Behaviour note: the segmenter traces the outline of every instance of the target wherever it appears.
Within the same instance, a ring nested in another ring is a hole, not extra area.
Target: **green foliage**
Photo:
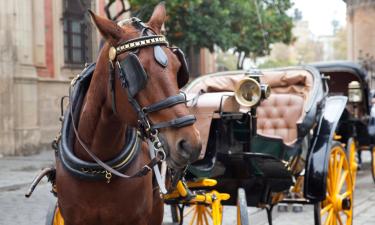
[[[202,48],[203,47],[213,51],[215,45],[224,50],[232,48],[243,57],[251,57],[254,59],[268,54],[270,44],[277,42],[290,43],[292,39],[291,29],[293,25],[292,18],[285,14],[291,6],[290,0],[200,0],[167,0],[166,5],[169,18],[166,23],[167,36],[170,42],[180,47],[186,51],[188,47]],[[146,21],[145,15],[151,15],[153,8],[160,0],[130,0],[133,14]]]

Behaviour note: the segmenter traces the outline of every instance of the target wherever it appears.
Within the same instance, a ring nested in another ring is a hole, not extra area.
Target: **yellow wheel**
[[[221,204],[214,203],[211,205],[204,204],[200,204],[196,203],[198,204],[192,204],[188,206],[185,206],[183,210],[183,214],[181,217],[179,209],[176,207],[175,213],[179,214],[175,217],[177,220],[172,221],[180,224],[197,225],[221,225],[222,221],[222,216],[223,208]],[[183,219],[182,224],[181,222],[181,218]]]
[[[64,220],[58,207],[57,206],[54,214],[54,216],[53,225],[64,225]]]
[[[375,183],[375,145],[373,148],[372,146],[371,153],[371,167],[373,180]]]
[[[350,167],[347,157],[343,148],[339,143],[334,143],[331,149],[328,166],[327,183],[327,188],[326,199],[321,203],[320,212],[319,214],[315,213],[316,215],[320,216],[321,224],[328,225],[352,225],[353,215],[353,185]]]
[[[354,138],[349,138],[346,148],[347,148],[348,157],[351,173],[352,175],[353,189],[355,189],[356,177],[358,165],[357,156],[357,144]]]

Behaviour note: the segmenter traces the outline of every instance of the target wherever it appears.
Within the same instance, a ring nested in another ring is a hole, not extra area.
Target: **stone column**
[[[15,123],[14,114],[15,110],[14,103],[14,86],[13,77],[15,69],[16,53],[15,39],[13,31],[14,27],[14,22],[16,15],[16,5],[15,1],[0,1],[0,73],[0,155],[5,155],[14,154],[15,147],[14,132]]]

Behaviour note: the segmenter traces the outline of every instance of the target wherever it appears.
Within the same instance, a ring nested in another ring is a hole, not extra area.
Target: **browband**
[[[135,49],[149,46],[162,45],[169,45],[168,41],[166,40],[165,36],[161,35],[151,35],[149,36],[145,36],[138,38],[129,40],[123,43],[121,43],[117,46],[115,47],[111,47],[109,50],[109,58],[112,62],[119,54],[121,54],[127,51]]]

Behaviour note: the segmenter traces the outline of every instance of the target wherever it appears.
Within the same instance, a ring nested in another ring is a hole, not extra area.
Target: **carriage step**
[[[278,212],[288,212],[289,210],[289,205],[285,203],[281,203],[279,204],[278,205],[278,209],[277,207]]]
[[[303,210],[303,205],[301,204],[293,204],[292,207],[292,211],[296,213],[301,213]]]

